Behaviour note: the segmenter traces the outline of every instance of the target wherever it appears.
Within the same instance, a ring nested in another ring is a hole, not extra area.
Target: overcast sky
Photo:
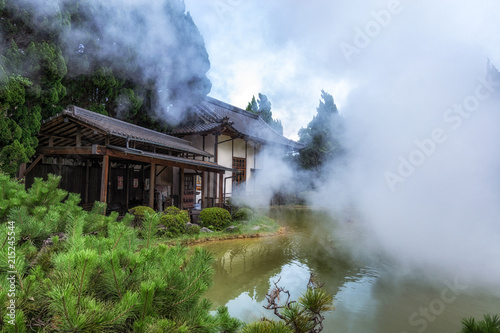
[[[406,66],[412,75],[419,70],[405,51],[439,55],[439,49],[447,43],[468,43],[469,48],[476,48],[476,59],[471,59],[471,66],[484,66],[487,56],[493,59],[500,56],[497,50],[500,40],[497,1],[450,1],[373,0],[311,1],[285,0],[216,0],[210,1],[186,0],[186,6],[204,37],[211,63],[209,75],[213,85],[210,95],[244,109],[252,96],[260,92],[266,94],[272,103],[273,116],[282,120],[286,137],[297,139],[297,131],[311,120],[316,111],[322,89],[333,95],[335,101],[341,112],[346,110],[351,92],[357,88],[363,89],[364,73],[370,66],[386,67],[390,70],[399,70]],[[455,59],[438,59],[445,64],[453,63]],[[460,70],[461,63],[457,62],[456,70]],[[391,54],[401,55],[396,60]],[[399,85],[404,82],[394,82]]]

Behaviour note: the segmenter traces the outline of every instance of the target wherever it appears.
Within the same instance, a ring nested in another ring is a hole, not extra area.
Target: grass
[[[219,231],[215,231],[211,233],[202,233],[190,235],[191,234],[185,234],[172,238],[164,237],[160,237],[156,240],[160,243],[165,243],[175,245],[179,244],[186,245],[196,244],[204,242],[243,238],[250,238],[268,236],[283,233],[285,228],[280,227],[276,221],[266,216],[258,215],[247,221],[234,221],[228,226],[237,226],[238,230],[233,232]]]

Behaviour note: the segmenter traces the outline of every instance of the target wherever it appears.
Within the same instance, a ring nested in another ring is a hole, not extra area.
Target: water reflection
[[[231,315],[245,321],[256,320],[265,315],[272,319],[273,314],[262,307],[265,303],[265,297],[274,281],[280,280],[279,285],[289,290],[294,300],[305,290],[311,272],[326,284],[324,288],[334,296],[335,311],[326,314],[325,332],[458,332],[462,318],[473,315],[481,316],[485,313],[500,313],[500,297],[470,287],[442,309],[435,308],[446,282],[438,279],[434,283],[416,278],[395,278],[390,268],[379,263],[356,260],[345,251],[341,239],[335,238],[338,222],[332,220],[324,213],[305,210],[285,210],[273,210],[270,215],[288,228],[287,234],[274,237],[226,241],[203,245],[216,256],[214,286],[204,295],[213,301],[214,309],[218,306],[228,306]],[[434,305],[431,309],[437,313],[428,317],[421,316],[420,311]]]

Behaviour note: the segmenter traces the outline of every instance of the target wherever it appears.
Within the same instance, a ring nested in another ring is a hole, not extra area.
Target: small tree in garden
[[[323,313],[335,309],[332,305],[333,298],[322,289],[322,285],[318,284],[311,275],[307,288],[298,301],[290,301],[290,293],[282,287],[278,287],[279,280],[274,283],[275,286],[266,297],[269,304],[263,307],[272,311],[282,321],[276,321],[264,318],[259,322],[255,322],[245,326],[243,330],[244,333],[270,332],[285,333],[320,333],[323,329],[323,322],[324,318]],[[283,304],[278,303],[283,293],[287,296]]]

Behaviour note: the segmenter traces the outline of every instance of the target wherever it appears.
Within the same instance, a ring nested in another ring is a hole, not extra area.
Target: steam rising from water
[[[358,84],[348,97],[347,105],[342,109],[347,129],[346,142],[350,149],[346,164],[332,163],[328,168],[334,174],[311,201],[330,208],[334,214],[345,207],[352,207],[360,216],[356,223],[364,226],[366,237],[377,244],[377,248],[407,267],[433,269],[455,276],[463,276],[493,283],[500,281],[500,154],[498,149],[500,118],[499,108],[500,84],[487,79],[487,58],[499,59],[500,51],[490,36],[498,36],[499,29],[490,12],[498,12],[499,6],[490,2],[478,4],[466,1],[447,7],[433,3],[405,3],[400,12],[378,35],[370,38],[370,44],[353,55],[348,67],[351,76]],[[438,13],[440,9],[446,9],[446,19]],[[362,250],[362,244],[355,243],[356,250]]]
[[[332,80],[349,82],[351,90],[339,108],[344,117],[346,131],[344,143],[349,152],[346,158],[326,166],[331,175],[327,182],[317,184],[319,189],[308,201],[322,207],[328,207],[334,216],[345,215],[344,221],[354,217],[354,223],[346,223],[353,253],[369,257],[382,253],[400,264],[401,272],[420,271],[445,273],[453,279],[458,276],[489,283],[498,283],[500,279],[500,155],[497,145],[500,140],[500,86],[488,77],[488,60],[500,67],[499,20],[500,6],[496,1],[376,1],[356,0],[351,2],[322,4],[322,10],[315,10],[314,22],[309,19],[311,8],[304,13],[296,7],[284,5],[273,21],[266,22],[267,32],[271,39],[282,40],[290,45],[298,42],[320,58],[303,65],[322,76],[328,71]],[[273,185],[262,189],[276,188],[277,175],[260,182]],[[336,98],[336,91],[328,91]]]

